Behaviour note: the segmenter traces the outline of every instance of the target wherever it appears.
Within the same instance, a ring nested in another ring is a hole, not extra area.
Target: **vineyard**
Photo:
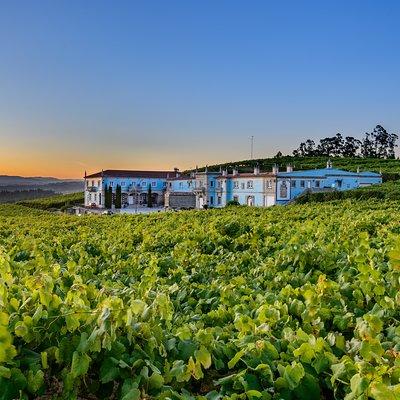
[[[63,209],[74,205],[78,205],[84,203],[84,197],[83,192],[77,192],[79,193],[63,194],[38,199],[21,201],[16,204],[32,208],[47,210]]]
[[[298,399],[395,400],[400,398],[400,207],[396,200],[355,200],[267,208],[229,207],[223,210],[189,211],[132,216],[67,216],[16,205],[0,206],[0,399],[175,399],[179,400],[258,399]]]
[[[311,192],[306,191],[295,199],[295,203],[302,204],[316,202],[324,202],[328,201],[349,199],[360,200],[376,199],[385,200],[400,200],[400,181],[390,181],[382,184],[359,188],[351,190],[339,191],[337,190],[333,191]]]

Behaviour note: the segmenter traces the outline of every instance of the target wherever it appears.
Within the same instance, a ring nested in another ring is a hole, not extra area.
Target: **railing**
[[[98,191],[98,187],[96,186],[88,186],[86,189],[87,191],[92,192],[96,192]]]

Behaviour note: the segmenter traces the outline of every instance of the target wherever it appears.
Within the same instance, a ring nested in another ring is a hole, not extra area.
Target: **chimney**
[[[227,176],[228,173],[226,168],[222,170],[222,176]]]
[[[357,169],[357,173],[360,173],[360,167],[358,165]]]
[[[180,173],[179,174],[179,169],[175,167],[174,169],[175,175],[175,177],[179,177]]]
[[[238,170],[236,166],[233,168],[232,174],[235,176],[238,175]]]
[[[278,174],[279,170],[279,168],[277,164],[274,164],[273,168],[272,166],[272,172],[274,175]]]
[[[208,171],[208,167],[206,164],[205,168],[205,172],[207,175]]]
[[[260,169],[258,164],[254,166],[254,175],[259,175],[260,173]]]
[[[327,166],[326,167],[327,169],[331,169],[332,167],[332,163],[330,159],[327,161]]]
[[[287,164],[286,168],[286,172],[293,172],[293,166],[291,164]]]

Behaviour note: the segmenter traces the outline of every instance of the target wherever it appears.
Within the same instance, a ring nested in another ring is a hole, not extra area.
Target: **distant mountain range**
[[[59,193],[70,193],[83,191],[83,180],[75,179],[62,179],[51,177],[26,177],[18,176],[0,175],[0,191],[9,191],[32,190],[38,189],[45,190],[50,190]]]

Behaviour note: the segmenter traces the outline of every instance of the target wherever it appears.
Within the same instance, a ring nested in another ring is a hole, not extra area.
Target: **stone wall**
[[[176,209],[183,208],[195,208],[196,206],[196,198],[194,194],[192,193],[168,193],[166,197],[166,206]]]

